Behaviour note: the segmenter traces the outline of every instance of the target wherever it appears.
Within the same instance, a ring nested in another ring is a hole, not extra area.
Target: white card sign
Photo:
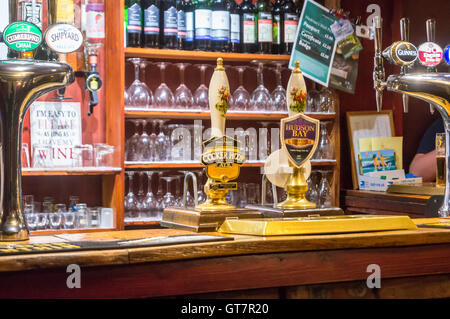
[[[39,102],[32,103],[30,110],[30,127],[32,158],[32,163],[33,167],[71,167],[74,159],[73,149],[75,145],[80,145],[82,141],[80,102]]]

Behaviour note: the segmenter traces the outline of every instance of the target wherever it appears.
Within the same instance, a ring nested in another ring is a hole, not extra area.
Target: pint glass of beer
[[[445,142],[446,144],[445,137],[445,133],[437,133],[436,136],[436,159],[437,163],[436,178],[436,186],[444,186],[445,188],[446,180],[446,162],[445,153],[446,155],[445,148],[446,150]]]

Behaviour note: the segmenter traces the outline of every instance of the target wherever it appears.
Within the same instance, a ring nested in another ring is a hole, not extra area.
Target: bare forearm
[[[433,151],[426,154],[416,154],[410,166],[409,171],[416,176],[421,176],[424,182],[431,182],[435,181],[436,175],[436,153],[437,152]]]

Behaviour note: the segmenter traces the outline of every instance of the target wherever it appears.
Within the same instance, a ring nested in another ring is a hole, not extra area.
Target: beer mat
[[[227,237],[212,235],[204,235],[190,234],[186,235],[164,236],[125,240],[105,241],[79,241],[52,243],[26,244],[20,244],[4,243],[0,244],[0,256],[17,255],[43,253],[51,253],[77,251],[100,250],[149,247],[156,246],[162,246],[182,244],[211,242],[230,241],[235,239],[232,237]]]
[[[417,225],[418,227],[431,228],[435,228],[450,229],[450,222],[436,222],[438,223],[423,224],[419,224]]]

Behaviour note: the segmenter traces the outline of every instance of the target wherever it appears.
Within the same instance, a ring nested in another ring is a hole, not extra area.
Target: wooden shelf
[[[133,221],[129,221],[125,220],[124,225],[127,226],[158,226],[160,225],[160,221],[147,221],[143,220],[139,221],[140,220]]]
[[[105,175],[112,175],[120,173],[122,169],[117,167],[101,169],[97,167],[91,168],[76,168],[60,169],[62,168],[55,169],[45,168],[47,169],[24,168],[22,170],[22,176],[71,176],[96,175],[100,176]]]
[[[144,170],[149,169],[147,170],[155,169],[188,168],[202,168],[205,166],[199,162],[169,163],[165,162],[153,163],[135,163],[125,162],[125,170]],[[320,167],[335,166],[337,162],[334,160],[312,160],[311,163],[313,167]],[[265,162],[251,162],[249,163],[244,163],[243,167],[264,167]]]
[[[128,58],[133,57],[150,58],[168,60],[188,60],[215,61],[218,57],[223,58],[225,62],[250,62],[254,60],[265,61],[282,61],[289,62],[290,55],[257,54],[236,53],[218,52],[190,51],[162,49],[140,48],[135,48],[127,47],[125,50],[125,57]]]
[[[210,112],[194,111],[170,111],[148,110],[139,110],[136,108],[125,108],[125,117],[129,119],[140,119],[144,118],[165,119],[191,119],[210,120]],[[254,120],[277,121],[288,116],[288,113],[273,113],[251,112],[227,112],[227,120]],[[306,115],[319,120],[332,120],[336,117],[335,113],[307,113]]]

